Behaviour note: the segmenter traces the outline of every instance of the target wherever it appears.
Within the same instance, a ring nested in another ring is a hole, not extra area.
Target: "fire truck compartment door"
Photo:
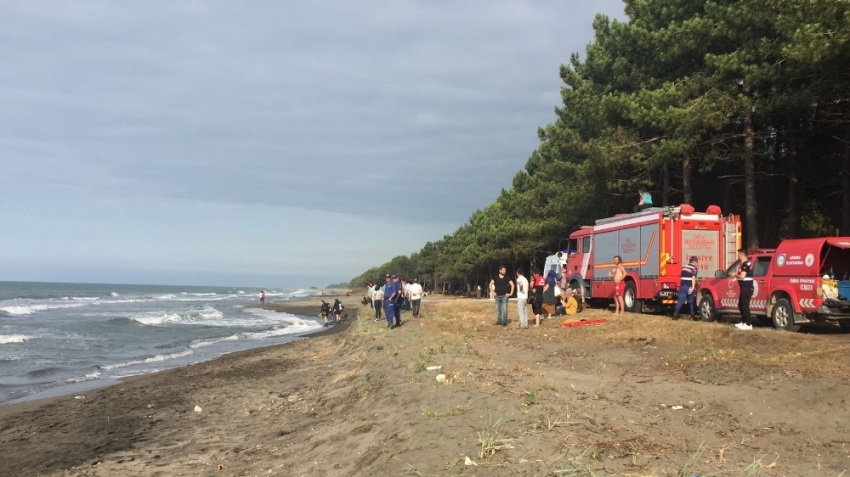
[[[715,271],[723,269],[725,265],[720,262],[720,231],[696,230],[682,230],[682,252],[681,263],[687,263],[692,256],[698,257],[699,262],[698,266],[699,272],[698,276],[704,278],[712,275]]]

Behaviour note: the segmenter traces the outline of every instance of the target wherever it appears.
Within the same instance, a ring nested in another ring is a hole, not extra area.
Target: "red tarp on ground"
[[[604,324],[608,320],[603,318],[598,319],[591,319],[570,321],[566,321],[561,324],[560,327],[564,328],[582,326],[587,325],[591,325]]]

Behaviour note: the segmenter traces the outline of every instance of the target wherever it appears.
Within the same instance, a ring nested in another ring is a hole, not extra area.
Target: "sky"
[[[285,2],[271,1],[0,1],[0,226],[0,280],[290,287],[320,286],[345,281],[398,255],[408,255],[460,227],[474,211],[491,203],[522,167],[538,143],[536,129],[552,121],[562,85],[557,70],[592,40],[591,23],[596,12],[623,19],[622,1],[390,0]]]

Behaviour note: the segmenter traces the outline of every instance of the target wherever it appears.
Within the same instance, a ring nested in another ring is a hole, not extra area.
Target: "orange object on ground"
[[[560,327],[565,328],[571,327],[575,327],[587,325],[593,325],[604,324],[608,320],[603,318],[598,319],[594,319],[576,320],[566,321],[561,324]]]

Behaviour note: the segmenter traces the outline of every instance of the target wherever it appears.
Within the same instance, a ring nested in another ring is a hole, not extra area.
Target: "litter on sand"
[[[607,319],[602,318],[598,319],[592,319],[572,320],[566,321],[561,324],[560,327],[565,328],[582,326],[589,325],[597,325],[606,323]]]
[[[441,366],[428,366],[426,369],[426,370],[431,371],[439,370],[443,367]]]

